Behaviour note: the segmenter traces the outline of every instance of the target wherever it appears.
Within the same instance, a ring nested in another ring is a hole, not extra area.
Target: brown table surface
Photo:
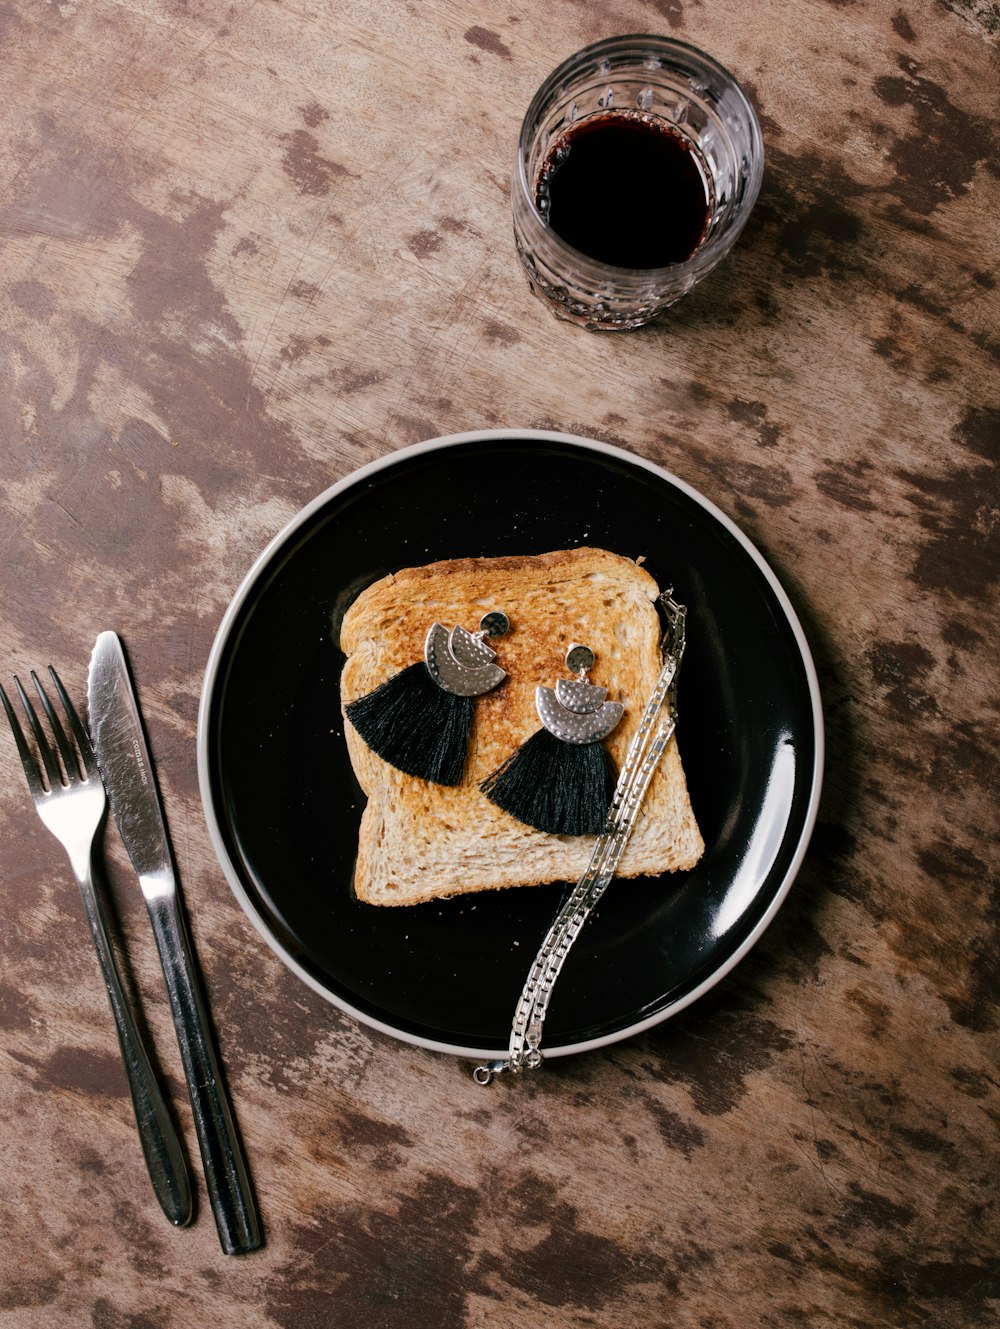
[[[106,1001],[66,858],[32,812],[9,734],[0,735],[3,878],[0,980],[3,1156],[0,1323],[13,1327],[378,1326],[838,1327],[986,1325],[998,1310],[996,658],[998,389],[996,8],[982,0],[835,0],[825,3],[403,3],[16,0],[0,8],[0,396],[3,667],[7,675],[54,663],[81,702],[95,632],[113,625],[127,641],[156,756],[187,906],[267,1235],[264,1249],[239,1260],[222,1255],[205,1198],[189,1109],[149,927],[120,842],[107,836],[123,948],[198,1180],[200,1208],[190,1229],[169,1229],[147,1183]],[[641,1036],[480,1089],[461,1060],[398,1042],[344,1016],[289,972],[244,917],[214,857],[199,798],[194,735],[204,668],[226,606],[260,550],[305,503],[360,465],[414,442],[471,428],[550,427],[616,443],[673,471],[735,519],[776,569],[807,631],[822,686],[829,749],[822,807],[809,855],[781,913],[753,952],[702,1001]],[[511,245],[508,178],[513,146],[528,97],[557,61],[599,36],[646,29],[701,44],[743,79],[760,111],[769,155],[760,202],[731,260],[655,328],[620,338],[558,324],[529,293]]]

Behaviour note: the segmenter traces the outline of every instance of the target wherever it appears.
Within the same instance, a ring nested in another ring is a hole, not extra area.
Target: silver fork
[[[54,748],[19,678],[13,680],[31,730],[41,763],[37,762],[7,694],[0,685],[0,696],[12,730],[32,798],[42,822],[67,851],[80,890],[114,1016],[142,1146],[155,1193],[169,1221],[179,1227],[191,1221],[192,1193],[184,1153],[123,988],[105,920],[94,846],[106,814],[107,800],[90,739],[52,665],[48,669],[72,736],[72,742],[34,670],[30,673],[54,741]]]

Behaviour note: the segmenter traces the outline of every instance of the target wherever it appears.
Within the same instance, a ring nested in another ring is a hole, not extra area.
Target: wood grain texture
[[[0,933],[0,1126],[5,1160],[0,1322],[12,1329],[180,1329],[196,1322],[277,1329],[507,1328],[695,1329],[986,1326],[1000,1309],[996,1191],[998,1111],[997,643],[998,394],[996,6],[923,0],[712,0],[521,3],[144,0],[0,4],[0,616],[5,674],[54,662],[78,698],[95,633],[114,625],[131,646],[198,948],[267,1229],[266,1250],[238,1262],[222,1257],[208,1213],[180,1234],[166,1227],[146,1182],[103,993],[63,854],[32,813],[9,736],[0,735],[3,896]],[[245,921],[214,860],[198,799],[194,739],[202,672],[223,610],[261,547],[301,505],[359,464],[421,438],[490,425],[552,427],[616,442],[673,470],[737,520],[778,570],[806,627],[821,675],[830,750],[821,820],[799,881],[763,942],[711,996],[644,1036],[484,1092],[455,1060],[406,1047],[341,1017],[284,970]],[[659,325],[624,338],[595,337],[556,323],[528,293],[512,249],[507,178],[520,118],[535,86],[561,58],[598,36],[667,31],[707,48],[746,82],[764,121],[768,172],[753,220],[730,260]],[[108,839],[124,946],[192,1156],[196,1149],[152,941],[117,840]]]

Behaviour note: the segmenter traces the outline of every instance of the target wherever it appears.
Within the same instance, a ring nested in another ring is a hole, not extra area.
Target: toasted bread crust
[[[401,774],[370,752],[345,717],[345,732],[353,768],[369,801],[362,818],[354,888],[361,899],[380,904],[408,904],[480,890],[574,879],[587,867],[593,839],[545,835],[522,825],[487,801],[477,785],[539,726],[534,700],[535,686],[566,676],[565,653],[572,642],[585,642],[597,655],[591,678],[627,707],[624,719],[606,743],[619,766],[660,668],[657,584],[636,562],[600,549],[583,548],[531,556],[455,559],[391,573],[361,593],[344,616],[340,639],[346,657],[340,695],[344,706],[421,657],[426,630],[433,621],[475,629],[484,613],[501,608],[512,621],[509,633],[493,643],[508,677],[497,689],[477,699],[463,785],[449,789]],[[653,781],[635,831],[618,871],[621,876],[655,875],[692,866],[704,847],[691,809],[677,746],[671,743]]]

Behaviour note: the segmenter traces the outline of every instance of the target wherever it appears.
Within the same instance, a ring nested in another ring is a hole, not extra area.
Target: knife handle
[[[183,1227],[190,1221],[192,1213],[192,1192],[183,1148],[125,993],[105,920],[102,902],[104,882],[92,849],[88,861],[73,864],[114,1018],[142,1148],[153,1188],[165,1215],[174,1226]]]
[[[230,1255],[247,1253],[262,1246],[262,1236],[244,1156],[219,1068],[204,1002],[195,973],[193,952],[175,891],[146,900],[163,971],[186,1077],[209,1197],[223,1251]]]

